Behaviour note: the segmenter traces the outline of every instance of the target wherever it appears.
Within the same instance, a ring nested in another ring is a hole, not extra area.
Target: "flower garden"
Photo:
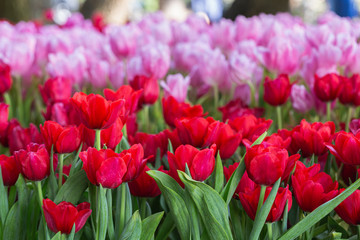
[[[249,18],[240,16],[234,21],[224,19],[217,23],[208,23],[202,16],[192,15],[184,22],[169,21],[160,13],[146,15],[141,21],[118,25],[106,25],[100,16],[87,21],[79,14],[73,14],[64,25],[0,21],[0,206],[0,240],[19,239],[139,239],[143,240],[182,239],[204,240],[235,239],[281,239],[360,239],[360,183],[358,179],[360,162],[360,108],[360,21],[342,18],[330,13],[319,18],[316,24],[306,24],[301,19],[288,14],[262,15]]]

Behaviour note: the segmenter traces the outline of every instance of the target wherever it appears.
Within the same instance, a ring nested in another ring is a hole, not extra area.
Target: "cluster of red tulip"
[[[45,239],[65,237],[72,240],[77,232],[78,238],[89,239],[150,239],[155,235],[157,239],[171,238],[194,239],[240,239],[249,235],[250,239],[267,238],[292,239],[299,236],[305,239],[312,239],[321,234],[334,240],[336,236],[350,237],[355,234],[354,225],[360,225],[360,183],[357,179],[357,170],[360,165],[360,140],[359,121],[355,119],[350,124],[351,114],[344,126],[337,114],[329,115],[337,97],[343,105],[360,106],[360,78],[357,74],[349,78],[330,73],[320,78],[315,76],[314,89],[316,96],[322,101],[328,103],[328,119],[334,121],[310,123],[304,119],[296,123],[299,118],[283,116],[280,107],[286,103],[290,95],[292,85],[287,75],[281,75],[274,80],[266,77],[263,86],[263,101],[278,108],[278,130],[272,126],[272,120],[261,118],[264,113],[271,117],[271,108],[252,108],[236,99],[221,107],[210,104],[209,111],[214,113],[214,106],[222,113],[222,120],[208,116],[205,105],[192,105],[186,102],[180,102],[170,94],[158,101],[160,93],[157,79],[140,76],[116,90],[106,89],[100,94],[78,92],[74,94],[70,80],[60,77],[49,79],[38,87],[44,104],[42,115],[45,120],[39,127],[30,122],[26,129],[24,119],[36,119],[40,116],[31,117],[31,109],[35,110],[39,103],[33,97],[29,104],[16,101],[8,95],[14,94],[9,66],[0,63],[0,91],[6,103],[0,103],[0,141],[2,145],[0,160],[0,239],[34,238]],[[9,225],[15,224],[25,230],[19,232]],[[287,119],[286,123],[287,129],[282,128],[282,119]],[[340,128],[353,131],[336,131],[336,125]],[[162,102],[162,117],[158,114],[160,106]],[[262,230],[266,222],[268,230]]]

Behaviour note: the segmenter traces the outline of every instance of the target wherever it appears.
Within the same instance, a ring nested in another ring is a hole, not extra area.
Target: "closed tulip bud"
[[[284,74],[279,75],[276,79],[272,80],[268,77],[265,78],[264,87],[264,101],[273,106],[277,106],[282,105],[287,101],[290,95],[292,86],[289,79],[288,75]]]
[[[77,92],[71,99],[71,102],[76,110],[81,121],[87,128],[94,129],[105,129],[110,127],[115,122],[119,115],[124,103],[124,100],[119,100],[112,102],[113,101],[108,101],[100,95],[91,94],[87,95],[81,92]]]
[[[326,75],[322,77],[318,77],[316,74],[315,76],[314,91],[316,95],[321,101],[326,102],[332,101],[336,99],[339,95],[342,87],[342,81],[341,77],[334,73],[332,73]]]
[[[5,186],[11,186],[15,184],[17,180],[20,173],[15,160],[14,156],[11,156],[9,157],[5,155],[0,155],[0,162],[2,177],[3,182]]]
[[[256,183],[262,185],[272,185],[281,177],[283,180],[288,178],[289,175],[293,169],[296,161],[300,158],[300,154],[296,154],[289,157],[287,150],[271,145],[267,147],[265,143],[261,143],[263,144],[256,145],[250,148],[248,148],[245,156],[245,160],[246,170],[252,180]]]
[[[241,142],[242,138],[241,134],[236,132],[232,129],[230,125],[221,122],[220,125],[218,137],[215,142],[220,154],[221,159],[225,160],[226,159],[231,157],[239,146]]]
[[[360,104],[360,75],[358,74],[354,74],[351,78],[347,78],[343,77],[343,86],[339,96],[339,101],[343,104],[351,104],[355,106],[359,106]]]
[[[210,176],[214,169],[215,163],[215,159],[214,155],[215,155],[216,146],[215,144],[209,149],[198,150],[194,147],[190,145],[181,145],[176,149],[175,154],[168,152],[168,158],[170,170],[170,175],[180,183],[182,184],[178,176],[177,170],[184,171],[187,164],[193,179],[199,181],[204,181]]]
[[[2,94],[9,90],[11,88],[12,84],[11,71],[10,66],[6,64],[0,60],[0,94]]]
[[[328,201],[337,196],[338,192],[338,183],[332,181],[331,177],[327,174],[323,172],[319,172],[320,170],[320,164],[315,164],[307,169],[302,162],[297,162],[296,169],[292,178],[292,184],[296,201],[302,210],[307,212],[311,212],[324,203]]]
[[[336,135],[335,144],[335,145],[330,144],[330,143],[325,145],[330,151],[338,160],[346,164],[355,165],[360,165],[360,132],[358,132],[355,136],[351,133],[343,132],[341,132]]]
[[[98,150],[94,148],[88,148],[86,152],[81,152],[79,156],[83,163],[83,168],[90,182],[95,185],[99,186],[101,184],[105,188],[116,188],[123,182],[123,178],[127,171],[127,164],[131,158],[131,154],[127,154],[121,158],[120,154],[115,153],[113,150],[109,149]]]
[[[72,203],[63,201],[57,205],[49,199],[43,199],[43,206],[44,214],[47,225],[52,232],[56,233],[60,231],[63,234],[70,234],[72,230],[74,223],[75,225],[75,232],[78,232],[85,224],[89,216],[91,215],[92,211],[88,202],[84,202],[75,207]]]
[[[34,124],[30,124],[29,128],[24,128],[19,125],[16,126],[15,122],[14,124],[15,124],[12,128],[8,129],[8,141],[10,152],[11,154],[21,149],[25,149],[28,144],[33,143],[39,143],[37,144],[43,143],[43,141],[42,137],[37,128]]]
[[[40,129],[46,146],[49,152],[51,151],[51,147],[54,146],[54,152],[62,154],[65,153],[70,153],[75,151],[79,148],[81,141],[81,136],[78,127],[74,126],[63,127],[59,124],[55,122],[51,121],[45,121],[44,126],[40,125]]]
[[[56,78],[51,78],[47,80],[44,84],[45,85],[39,85],[39,90],[46,106],[54,103],[57,102],[67,101],[71,96],[72,92],[72,84],[70,80],[70,79],[63,77],[54,77]]]
[[[14,155],[19,169],[22,175],[27,179],[34,181],[38,181],[42,180],[47,177],[50,173],[50,157],[48,152],[44,144],[38,145],[40,144],[32,143],[27,145],[25,150],[20,150],[15,152]],[[57,163],[57,158],[54,157],[54,170],[56,169]]]

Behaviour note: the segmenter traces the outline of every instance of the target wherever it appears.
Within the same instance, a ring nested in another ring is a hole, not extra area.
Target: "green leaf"
[[[287,240],[294,239],[299,236],[304,232],[314,225],[333,210],[335,208],[343,201],[360,187],[360,179],[358,179],[343,192],[339,195],[333,199],[325,203],[317,208],[303,219],[286,232],[286,233],[279,238],[279,240]]]
[[[164,214],[164,212],[160,212],[152,215],[146,218],[142,221],[142,228],[140,240],[151,240]]]
[[[8,194],[6,189],[5,188],[3,181],[1,167],[0,165],[0,219],[3,225],[4,225],[6,218],[7,215],[9,210],[8,199]]]
[[[83,144],[82,142],[72,162],[72,166],[70,170],[69,177],[70,177],[75,173],[81,170],[82,162],[83,161],[78,161],[79,157],[79,155],[82,149]]]
[[[68,240],[73,240],[75,235],[75,231],[76,227],[75,226],[75,222],[70,233],[67,239]]]
[[[229,204],[242,177],[245,171],[245,166],[244,159],[245,155],[244,155],[241,160],[239,165],[236,169],[231,176],[229,180],[221,192],[221,195],[227,204]],[[258,137],[254,143],[251,146],[257,145],[261,143],[265,138],[267,134],[266,130],[262,135]]]
[[[54,146],[52,145],[51,149],[50,160],[50,174],[48,178],[48,182],[47,187],[48,196],[50,199],[54,199],[58,190],[58,186],[55,175],[53,165],[54,152],[53,150]]]
[[[106,193],[107,204],[108,210],[108,234],[110,239],[114,239],[115,237],[114,225],[113,221],[112,206],[112,193],[111,189],[108,189]]]
[[[16,202],[12,207],[9,212],[4,225],[3,239],[20,239],[20,231],[19,232],[20,220],[18,212],[19,214],[19,202]]]
[[[274,184],[270,193],[265,202],[256,216],[254,222],[253,228],[250,234],[250,240],[255,240],[259,239],[259,236],[268,216],[275,199],[280,185],[281,179],[280,177],[275,184]]]
[[[120,237],[121,240],[136,240],[140,239],[141,234],[142,230],[142,226],[141,219],[139,213],[139,211],[136,211],[129,220],[126,225]]]
[[[171,214],[167,214],[164,220],[160,226],[155,239],[158,240],[168,239],[168,236],[172,231],[175,227],[174,221],[172,216]]]
[[[56,234],[55,234],[53,238],[50,239],[52,240],[61,240],[61,232],[60,231]]]
[[[229,223],[228,214],[228,208],[226,203],[218,193],[212,188],[204,183],[192,180],[188,175],[183,172],[178,171],[179,176],[185,185],[185,190],[190,196],[193,200],[204,224],[206,230],[210,239],[216,240],[221,239],[232,239],[232,235]]]
[[[220,156],[220,152],[218,152],[216,160],[215,173],[215,185],[214,189],[218,192],[220,193],[221,189],[222,190],[224,182],[224,177],[222,161]]]
[[[84,170],[75,173],[70,177],[69,177],[59,191],[55,198],[54,202],[57,204],[63,201],[71,202],[73,204],[77,204],[79,200],[83,194],[83,192],[87,189],[89,181],[88,180],[86,174]]]
[[[103,188],[101,184],[100,185],[98,188],[99,192],[99,196],[98,197],[99,201],[97,209],[98,218],[97,221],[98,226],[97,233],[98,237],[97,239],[101,240],[105,240],[107,231],[108,217],[108,211],[106,195],[106,189]]]
[[[147,172],[157,183],[164,197],[166,202],[169,207],[176,226],[180,235],[181,239],[186,240],[190,239],[191,230],[190,221],[190,216],[187,208],[185,202],[185,191],[180,186],[173,178],[166,174],[159,171],[151,170]]]
[[[328,218],[328,226],[329,230],[335,230],[336,232],[340,232],[344,238],[348,238],[350,237],[348,232],[340,225],[330,216]]]

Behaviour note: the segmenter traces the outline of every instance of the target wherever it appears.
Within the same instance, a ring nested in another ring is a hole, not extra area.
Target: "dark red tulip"
[[[101,131],[101,146],[107,145],[105,146],[114,150],[115,150],[116,146],[120,143],[123,135],[122,132],[123,124],[120,118],[118,118],[112,126],[108,128]],[[82,136],[83,142],[85,142],[89,147],[93,147],[95,142],[95,130],[90,129],[86,128],[83,124],[79,127]]]
[[[179,138],[182,144],[189,144],[195,147],[206,147],[210,145],[215,142],[218,136],[219,132],[220,122],[215,120],[210,117],[206,118],[196,117],[194,118],[184,118],[180,120],[176,118],[175,123],[176,127]]]
[[[247,148],[245,159],[246,170],[252,180],[256,183],[262,185],[273,185],[281,176],[282,180],[287,179],[294,167],[296,162],[300,158],[300,154],[296,154],[289,157],[287,150],[273,145],[267,146],[263,142],[262,144],[256,145],[250,148]]]
[[[292,139],[291,143],[290,148],[297,152],[300,148],[302,157],[309,157],[313,155],[319,156],[324,154],[327,150],[325,143],[330,143],[335,132],[335,124],[332,122],[328,122],[324,123],[318,122],[313,123],[310,125],[304,118],[299,125],[295,127],[292,131]]]
[[[51,121],[45,121],[44,126],[40,125],[40,129],[46,146],[49,152],[51,151],[51,147],[54,146],[53,149],[55,153],[59,153],[61,154],[66,153],[70,153],[76,151],[79,147],[81,143],[81,135],[78,127],[74,126],[63,127],[59,124],[55,122]]]
[[[21,149],[25,149],[28,144],[33,143],[39,143],[37,144],[43,143],[43,139],[39,131],[35,125],[34,124],[30,124],[29,128],[24,128],[19,125],[18,126],[14,126],[9,132],[8,130],[8,140],[10,152],[11,154]]]
[[[229,120],[229,125],[237,132],[241,134],[242,134],[243,139],[247,139],[251,142],[255,141],[255,140],[267,130],[268,130],[271,124],[272,124],[272,120],[266,120],[263,118],[257,118],[253,115],[243,115],[245,116],[235,118],[234,120]]]
[[[46,113],[43,112],[43,117],[44,115],[45,120],[50,120],[58,123],[62,126],[74,125],[78,125],[77,126],[81,124],[81,122],[78,116],[77,112],[73,106],[70,102],[70,100],[66,101],[60,102],[58,102],[51,104],[47,106]]]
[[[10,119],[12,120],[8,121],[8,124],[5,130],[4,131],[0,131],[0,141],[3,146],[8,147],[9,145],[9,136],[13,129],[14,128],[18,126],[20,126],[20,124],[17,119]]]
[[[20,173],[15,160],[14,156],[11,156],[9,157],[5,155],[0,155],[0,162],[2,177],[3,182],[5,186],[11,186],[15,184],[17,180]]]
[[[218,110],[222,112],[223,118],[222,116],[222,121],[225,122],[228,120],[233,120],[238,117],[241,117],[247,115],[253,115],[259,118],[263,115],[265,109],[261,108],[250,108],[245,104],[243,103],[241,99],[235,99],[226,104],[225,106],[218,108]]]
[[[134,137],[130,136],[129,137],[129,143],[134,144],[138,143],[142,145],[144,150],[144,158],[148,158],[148,162],[154,162],[156,158],[158,150],[160,150],[160,158],[162,158],[165,154],[167,150],[168,144],[168,138],[166,131],[167,132],[166,130],[156,134],[146,134],[148,133],[140,132],[136,133]]]
[[[155,180],[146,173],[147,171],[151,170],[149,167],[145,166],[145,167],[138,177],[134,180],[128,183],[130,190],[130,191],[133,196],[142,197],[155,197],[161,194],[161,192]],[[159,171],[166,172],[168,171],[163,170],[163,166],[162,166],[157,170]]]
[[[289,79],[288,75],[284,74],[280,74],[276,79],[272,80],[268,77],[265,78],[264,87],[264,101],[273,106],[277,106],[282,105],[287,101],[290,95],[292,86]]]
[[[215,142],[220,154],[221,159],[225,160],[231,157],[239,146],[241,142],[242,137],[240,133],[236,133],[230,126],[230,125],[224,123],[220,123],[219,132],[218,136]]]
[[[199,181],[204,181],[210,176],[214,169],[215,163],[215,159],[214,155],[215,155],[216,146],[214,145],[209,149],[198,150],[194,147],[190,145],[181,145],[176,149],[175,154],[168,152],[168,158],[170,170],[170,175],[180,183],[181,182],[178,176],[177,170],[184,171],[187,164],[193,179]]]
[[[254,183],[248,176],[246,172],[245,172],[240,182],[238,187],[239,191],[235,193],[239,196],[239,198],[241,203],[245,211],[252,220],[254,220],[256,215],[257,207],[259,201],[261,186]],[[290,211],[292,204],[292,194],[287,185],[286,188],[279,187],[277,194],[268,216],[266,220],[268,222],[275,222],[281,219],[283,214],[286,203],[288,200],[288,211]],[[267,187],[265,192],[264,201],[265,202],[271,191],[273,187]]]
[[[338,75],[334,73],[331,73],[319,78],[316,74],[315,76],[314,89],[315,94],[317,98],[324,102],[327,102],[335,100],[339,95],[342,88],[342,78]]]
[[[323,172],[319,172],[320,170],[320,164],[315,164],[307,169],[302,162],[297,162],[295,171],[292,177],[292,184],[294,192],[295,198],[298,204],[303,211],[310,212],[314,210],[321,205],[326,202],[337,196],[338,192],[338,182],[334,182],[329,175]]]
[[[0,60],[0,94],[2,94],[9,90],[11,88],[12,84],[11,71],[10,66],[5,63],[4,62]]]
[[[63,77],[54,77],[56,78],[51,78],[46,81],[45,81],[44,85],[39,85],[39,90],[46,106],[54,103],[57,102],[67,101],[71,96],[72,92],[72,84],[70,80],[70,79]]]
[[[87,128],[94,129],[105,129],[110,127],[115,122],[119,115],[124,103],[124,100],[119,100],[112,102],[113,101],[108,101],[100,95],[91,94],[87,95],[81,92],[77,92],[71,99],[71,102],[76,110],[81,121]]]
[[[141,144],[134,144],[128,149],[123,151],[118,155],[121,157],[125,160],[125,163],[127,167],[127,171],[123,178],[123,182],[128,182],[133,180],[137,178],[142,171],[146,165],[147,160],[144,156],[144,152],[143,148]]]
[[[359,131],[360,133],[359,129],[360,131],[360,119],[354,119],[350,121],[349,128],[350,130],[355,136]]]
[[[138,90],[143,89],[143,93],[140,99],[139,103],[140,105],[145,104],[153,104],[156,102],[159,95],[159,85],[157,79],[153,78],[154,77],[139,76],[135,76],[135,77],[131,82],[130,80],[130,85],[134,90]]]
[[[0,132],[4,132],[6,131],[9,124],[8,118],[9,112],[9,105],[8,105],[4,103],[0,103]]]
[[[90,204],[88,202],[84,202],[75,207],[72,203],[63,201],[57,205],[49,199],[43,199],[43,207],[45,219],[50,230],[56,233],[60,231],[63,234],[70,234],[72,230],[74,223],[75,225],[75,232],[78,232],[85,224],[92,212],[90,208]]]
[[[95,185],[101,185],[105,188],[116,188],[123,182],[123,178],[127,171],[127,164],[131,158],[131,154],[127,154],[123,157],[113,151],[114,150],[108,149],[99,150],[89,147],[86,152],[81,152],[79,156],[83,163],[83,168],[85,171],[90,182]]]
[[[359,208],[360,200],[360,190],[357,190],[347,198],[335,208],[335,212],[347,223],[351,225],[359,225],[360,223],[360,206]],[[339,194],[346,190],[343,188],[339,190]]]
[[[127,85],[122,85],[116,92],[110,89],[104,89],[104,95],[106,99],[112,101],[116,101],[122,99],[126,102],[125,103],[121,110],[120,115],[121,120],[122,120],[125,124],[128,117],[128,115],[135,113],[137,111],[138,103],[142,95],[143,91],[143,89],[138,90],[134,90],[131,86]]]
[[[355,136],[351,133],[343,132],[339,132],[336,136],[335,141],[335,145],[330,144],[330,143],[325,145],[335,157],[340,161],[346,164],[355,165],[360,165],[360,133],[359,133]]]
[[[192,105],[183,102],[181,103],[176,100],[173,96],[170,96],[162,99],[163,113],[163,114],[165,121],[170,127],[175,128],[175,120],[178,119],[185,118],[202,117],[206,115],[206,113],[204,114],[202,106],[200,105],[190,106]]]
[[[343,83],[343,86],[339,96],[339,101],[343,104],[351,104],[355,106],[359,106],[360,104],[360,76],[359,74],[355,74],[350,78],[343,77],[342,79]]]
[[[34,181],[38,181],[42,180],[47,177],[50,173],[50,157],[48,152],[44,144],[38,145],[40,144],[32,143],[27,145],[25,150],[23,149],[15,152],[14,154],[17,165],[22,175],[27,179]],[[57,163],[57,158],[54,158],[54,170],[56,169]]]

